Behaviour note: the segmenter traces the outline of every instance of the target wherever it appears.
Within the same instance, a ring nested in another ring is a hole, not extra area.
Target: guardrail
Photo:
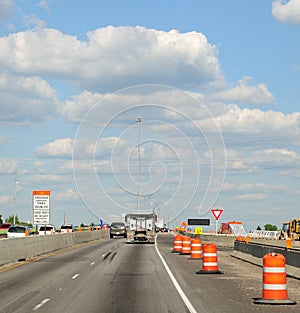
[[[250,243],[252,242],[247,243],[238,241],[234,241],[234,250],[239,251],[243,253],[252,255],[253,256],[258,258],[262,258],[265,254],[273,252],[283,254],[286,260],[286,264],[292,266],[300,268],[300,250],[295,248],[288,249],[285,247],[281,247],[273,245],[269,245],[260,243]]]
[[[95,231],[77,232],[61,234],[50,235],[40,236],[32,236],[17,238],[0,239],[0,265],[31,259],[38,256],[58,250],[73,246],[79,244],[100,239],[109,237],[109,230],[98,230],[100,231]]]

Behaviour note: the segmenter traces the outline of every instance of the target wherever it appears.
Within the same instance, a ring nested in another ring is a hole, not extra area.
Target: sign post
[[[41,190],[37,191],[32,191],[33,201],[33,224],[37,225],[40,224],[49,224],[50,222],[50,191],[46,190]]]
[[[223,209],[211,209],[211,213],[212,213],[216,221],[216,233],[217,235],[218,227],[218,220],[223,212]]]

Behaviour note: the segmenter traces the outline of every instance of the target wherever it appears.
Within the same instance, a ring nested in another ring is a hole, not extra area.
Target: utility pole
[[[14,179],[14,204],[13,219],[13,223],[15,226],[15,221],[16,219],[15,220],[16,212],[16,197],[17,185],[20,183],[16,180],[18,179]]]
[[[141,133],[141,129],[140,124],[141,126],[142,118],[137,116],[136,121],[138,124],[138,184],[137,201],[137,209],[138,213],[140,209],[140,149]]]

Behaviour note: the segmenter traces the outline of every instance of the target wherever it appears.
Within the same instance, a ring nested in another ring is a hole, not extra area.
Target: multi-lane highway
[[[261,297],[262,274],[260,268],[236,259],[230,256],[230,249],[218,248],[218,261],[219,267],[223,274],[215,275],[201,275],[195,273],[203,267],[200,260],[190,260],[189,257],[172,253],[173,238],[172,234],[158,234],[157,245],[145,244],[127,244],[121,239],[107,239],[54,253],[29,262],[0,268],[0,312],[6,313],[31,312],[86,312],[90,313],[99,312],[142,313],[153,312],[252,312],[299,312],[300,308],[299,304],[291,306],[269,306],[253,304],[253,298]],[[300,284],[298,280],[288,279],[288,286],[289,298],[300,303]]]

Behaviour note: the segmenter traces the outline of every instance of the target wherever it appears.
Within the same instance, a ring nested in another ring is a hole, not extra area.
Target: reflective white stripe
[[[263,270],[263,272],[272,273],[285,273],[286,271],[285,267],[264,267]]]
[[[215,253],[203,253],[203,256],[212,257],[217,256],[217,254]]]
[[[190,244],[190,241],[184,241],[181,243],[186,244]]]
[[[201,247],[201,244],[192,244],[192,246],[199,247]]]
[[[174,243],[178,243],[176,244],[181,243],[182,243],[182,241],[174,241]]]
[[[217,262],[203,262],[203,266],[217,266]]]
[[[286,290],[286,284],[263,284],[263,289],[266,290]]]
[[[182,250],[189,250],[191,249],[187,247],[183,247]]]
[[[198,251],[191,251],[192,254],[202,254]]]

